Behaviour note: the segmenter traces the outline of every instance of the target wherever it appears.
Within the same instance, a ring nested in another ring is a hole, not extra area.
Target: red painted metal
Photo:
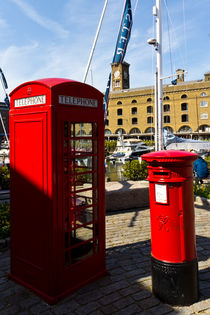
[[[104,127],[103,94],[94,88],[85,84],[70,80],[56,79],[44,79],[25,83],[16,88],[11,94],[10,127],[11,204],[11,268],[10,277],[18,282],[31,289],[49,303],[53,304],[63,297],[89,282],[105,273],[105,209],[104,164]]]
[[[194,221],[194,203],[193,192],[192,169],[193,161],[197,159],[197,154],[181,151],[159,151],[143,155],[142,159],[148,162],[148,175],[150,194],[151,233],[151,243],[152,249],[151,253],[153,257],[161,261],[172,263],[176,263],[189,262],[196,258],[196,247]]]

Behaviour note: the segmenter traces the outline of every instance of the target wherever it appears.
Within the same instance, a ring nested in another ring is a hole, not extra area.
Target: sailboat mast
[[[157,94],[158,120],[158,151],[163,150],[163,102],[162,98],[163,94],[162,87],[162,17],[161,10],[162,12],[161,0],[156,0],[156,10],[157,8],[156,17],[156,36],[157,44],[156,48],[157,54]]]
[[[88,62],[85,72],[83,79],[84,84],[85,83],[87,78],[87,76],[89,69],[92,59],[93,55],[96,45],[97,41],[100,31],[104,16],[108,1],[109,0],[105,0],[105,1],[103,9],[100,20],[98,26],[94,40],[91,51]]]

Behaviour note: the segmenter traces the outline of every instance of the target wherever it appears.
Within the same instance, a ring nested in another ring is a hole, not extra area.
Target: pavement
[[[166,314],[210,314],[210,244],[209,240],[210,236],[210,207],[201,203],[196,203],[195,207],[197,247],[197,253],[199,264],[199,275],[200,297],[199,301],[190,306],[184,307],[177,307],[168,305],[162,302],[152,294],[150,265],[150,220],[149,209],[137,209],[108,213],[106,217],[106,252],[108,273],[105,277],[87,285],[75,293],[66,298],[54,306],[50,306],[30,291],[8,279],[8,274],[10,266],[10,257],[9,250],[0,253],[0,315],[10,315],[14,314],[23,315],[35,314],[50,315],[81,314],[92,314],[96,315],[105,314],[153,314],[157,315]]]

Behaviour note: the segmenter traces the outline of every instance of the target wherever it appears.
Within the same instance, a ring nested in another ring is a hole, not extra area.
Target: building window
[[[173,132],[174,132],[172,128],[168,126],[164,127],[164,130],[167,130],[168,132],[173,134]]]
[[[181,106],[181,110],[183,111],[187,111],[188,109],[188,103],[182,103]]]
[[[138,123],[138,119],[136,118],[132,118],[132,124],[137,124]]]
[[[122,109],[117,109],[117,115],[122,115]]]
[[[148,98],[147,101],[148,102],[152,102],[152,98]]]
[[[115,87],[120,87],[120,81],[115,81],[114,84]]]
[[[180,132],[192,132],[192,129],[188,126],[183,126],[177,131]]]
[[[136,103],[138,102],[134,99],[134,101],[133,99],[131,103]]]
[[[201,125],[200,127],[199,125],[198,131],[201,132],[210,132],[210,126],[206,125]]]
[[[200,115],[200,119],[208,119],[208,113],[201,113]]]
[[[118,125],[123,125],[123,120],[122,119],[118,119],[117,122]]]
[[[125,130],[122,128],[120,128],[116,130],[115,133],[116,134],[126,134]]]
[[[183,98],[187,98],[188,96],[185,94],[184,93],[181,97],[183,100]]]
[[[153,123],[153,118],[154,117],[151,116],[147,117],[147,123]]]
[[[147,106],[147,113],[153,113],[153,107],[151,106]]]
[[[150,127],[146,129],[145,132],[146,133],[155,133],[155,129],[152,127]]]
[[[188,116],[189,115],[185,114],[181,116],[181,121],[184,122],[188,122],[189,120]]]
[[[164,123],[170,123],[170,116],[164,116]]]
[[[170,111],[170,105],[169,104],[165,104],[163,108],[164,110],[164,112],[166,112]]]
[[[108,135],[113,133],[108,129],[105,129],[105,135]]]
[[[134,106],[131,110],[131,111],[133,115],[137,114],[137,108],[135,107]]]
[[[200,107],[208,107],[208,101],[201,101],[200,103]]]
[[[105,121],[105,126],[109,126],[109,120],[107,118]]]
[[[169,96],[166,96],[162,99],[165,100],[169,100],[170,99]]]
[[[200,94],[200,97],[204,97],[207,96],[207,93],[204,92]]]
[[[122,103],[123,102],[119,101],[118,100],[117,105],[121,105]]]
[[[130,130],[130,134],[140,134],[141,132],[138,128],[134,128]]]

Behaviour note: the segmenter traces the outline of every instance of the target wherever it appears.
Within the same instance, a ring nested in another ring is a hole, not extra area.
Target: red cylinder
[[[153,291],[159,298],[171,304],[180,305],[188,305],[196,301],[198,297],[196,246],[194,216],[194,203],[193,188],[192,171],[193,161],[197,159],[197,154],[181,151],[174,151],[163,151],[155,152],[143,155],[142,159],[148,162],[148,176],[150,195],[151,238],[152,275]]]

